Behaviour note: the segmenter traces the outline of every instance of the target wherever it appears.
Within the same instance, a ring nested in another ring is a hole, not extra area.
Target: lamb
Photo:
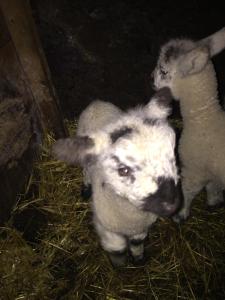
[[[187,39],[177,39],[171,40],[162,47],[160,53],[155,70],[152,72],[154,87],[156,90],[165,87],[169,87],[175,100],[179,100],[181,113],[183,121],[183,128],[179,142],[178,151],[182,166],[181,171],[181,178],[184,200],[182,208],[174,218],[177,223],[186,220],[190,213],[190,209],[192,201],[197,194],[205,187],[207,194],[207,204],[210,209],[224,204],[223,191],[225,184],[225,113],[220,106],[218,98],[217,85],[217,79],[213,64],[210,58],[217,54],[225,48],[225,27],[209,36],[201,40],[195,42]]]
[[[82,112],[78,122],[77,135],[72,138],[60,139],[53,145],[53,153],[57,158],[70,164],[80,164],[84,171],[84,185],[92,185],[92,198],[93,220],[103,248],[107,251],[114,266],[124,266],[128,261],[128,249],[134,264],[138,264],[144,261],[144,241],[148,233],[149,227],[156,221],[159,216],[172,216],[179,207],[182,197],[180,190],[179,177],[174,150],[175,146],[175,132],[166,119],[170,112],[169,103],[172,99],[168,89],[161,89],[147,105],[124,112],[117,107],[110,103],[99,100],[94,101]]]

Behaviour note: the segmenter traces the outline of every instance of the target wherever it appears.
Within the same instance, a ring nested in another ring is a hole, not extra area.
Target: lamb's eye
[[[123,166],[123,167],[118,168],[118,172],[119,176],[123,177],[128,176],[131,174],[131,168],[127,166]]]

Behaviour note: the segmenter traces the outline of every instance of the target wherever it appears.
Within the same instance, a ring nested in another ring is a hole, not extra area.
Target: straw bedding
[[[96,234],[93,228],[91,218],[90,201],[84,201],[80,196],[80,188],[82,180],[81,169],[74,167],[69,167],[62,163],[54,160],[49,153],[53,139],[50,134],[44,142],[41,158],[35,165],[26,189],[23,195],[19,195],[19,200],[13,211],[9,222],[1,228],[0,237],[0,299],[104,299],[108,300],[127,299],[156,299],[160,300],[185,299],[225,299],[225,209],[223,208],[210,212],[204,207],[204,190],[193,203],[192,215],[185,224],[178,225],[168,219],[159,219],[152,228],[146,245],[148,257],[146,265],[142,267],[127,266],[122,268],[114,269],[105,253],[101,248]],[[76,127],[68,123],[69,131],[73,134]]]

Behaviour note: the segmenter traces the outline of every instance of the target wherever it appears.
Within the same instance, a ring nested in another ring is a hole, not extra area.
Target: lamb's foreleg
[[[205,185],[206,180],[200,177],[202,176],[196,176],[196,172],[193,170],[188,169],[183,169],[182,172],[182,184],[183,198],[183,203],[182,207],[178,213],[172,218],[175,222],[179,223],[186,220],[190,214],[190,210],[192,202],[192,201],[196,195],[200,192]]]
[[[148,233],[146,232],[136,235],[133,236],[129,238],[129,247],[132,258],[135,265],[143,264],[145,260],[144,251],[144,242],[146,238]]]
[[[95,221],[95,226],[100,238],[101,244],[104,250],[108,252],[110,259],[113,265],[117,267],[126,265],[127,259],[127,243],[126,238],[122,235],[109,231],[97,221]]]
[[[208,206],[210,209],[214,209],[215,207],[219,207],[223,205],[224,203],[223,193],[223,189],[222,186],[217,183],[213,182],[209,182],[206,187],[207,195],[207,202]]]

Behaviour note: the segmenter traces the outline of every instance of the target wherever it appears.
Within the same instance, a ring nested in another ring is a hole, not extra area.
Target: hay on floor
[[[113,268],[106,254],[100,247],[98,238],[93,228],[89,201],[84,201],[80,196],[80,188],[82,180],[82,174],[80,168],[70,167],[51,158],[50,151],[53,141],[52,137],[48,136],[44,145],[41,160],[36,164],[25,193],[20,196],[20,200],[14,209],[11,219],[6,226],[1,228],[0,243],[0,299],[105,299],[109,300],[126,299],[156,299],[160,300],[185,299],[225,299],[225,212],[224,208],[211,212],[207,211],[204,203],[205,195],[203,191],[194,202],[192,215],[186,223],[179,226],[168,219],[159,219],[151,229],[146,247],[149,258],[144,267],[135,267],[131,265],[118,269]],[[70,132],[74,133],[74,127],[69,124]]]

